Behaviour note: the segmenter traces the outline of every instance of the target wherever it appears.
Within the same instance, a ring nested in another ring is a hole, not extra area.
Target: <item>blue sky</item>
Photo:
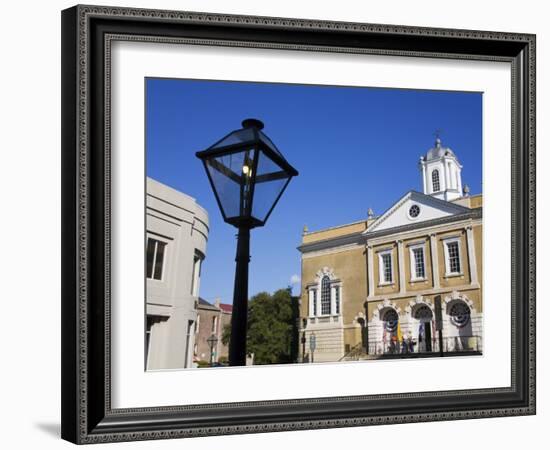
[[[472,195],[481,192],[482,170],[482,94],[476,93],[236,82],[160,79],[146,79],[146,153],[147,175],[193,197],[210,213],[210,234],[201,279],[200,296],[212,302],[217,296],[227,303],[232,302],[236,241],[234,228],[223,221],[202,165],[195,155],[196,151],[205,149],[231,131],[240,128],[242,119],[253,117],[264,121],[266,133],[300,174],[291,181],[265,226],[251,231],[250,296],[260,291],[271,291],[288,286],[300,273],[300,255],[297,249],[304,224],[314,230],[365,219],[369,206],[379,216],[410,189],[421,190],[421,175],[417,166],[419,157],[433,145],[435,130],[440,129],[442,142],[455,152],[463,166],[462,181],[470,186]],[[298,292],[299,285],[294,284],[294,292]]]

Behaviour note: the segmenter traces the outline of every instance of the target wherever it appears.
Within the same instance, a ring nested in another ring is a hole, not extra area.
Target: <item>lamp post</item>
[[[214,360],[214,348],[217,344],[218,340],[217,336],[214,334],[212,334],[207,340],[208,345],[209,343],[210,351],[210,366],[213,366]]]
[[[240,366],[246,364],[246,344],[248,293],[248,267],[250,259],[250,229],[264,225],[291,179],[299,173],[290,165],[270,139],[261,131],[265,125],[257,119],[247,119],[242,122],[242,129],[233,131],[205,150],[197,152],[196,156],[202,161],[219,207],[224,221],[238,228],[238,234],[231,331],[229,346],[229,365]]]
[[[314,353],[316,349],[316,337],[313,331],[310,336],[309,345],[310,345],[311,357],[311,363],[315,362],[314,361]]]
[[[307,318],[303,318],[305,319],[302,319],[303,331],[302,338],[301,336],[302,350],[302,362],[305,362],[306,348],[306,331],[305,329],[307,325]]]

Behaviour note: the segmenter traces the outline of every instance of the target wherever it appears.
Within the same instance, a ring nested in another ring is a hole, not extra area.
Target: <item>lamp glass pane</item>
[[[246,150],[211,158],[206,161],[206,166],[212,180],[213,187],[216,192],[226,218],[238,217],[241,213],[241,184],[244,182],[243,169],[246,160],[247,167],[251,165],[248,159],[253,155],[253,150]]]
[[[252,210],[252,216],[257,219],[263,222],[284,188],[289,177],[289,175],[281,169],[281,167],[268,157],[264,152],[259,151],[256,180],[254,190],[254,194]]]
[[[284,159],[284,158],[280,151],[279,150],[268,136],[260,130],[258,130],[258,133],[260,140],[272,150],[277,153],[280,157]]]
[[[211,146],[209,149],[217,149],[228,146],[242,143],[247,142],[253,141],[255,137],[253,129],[248,128],[235,131],[231,133],[223,138],[218,142]]]

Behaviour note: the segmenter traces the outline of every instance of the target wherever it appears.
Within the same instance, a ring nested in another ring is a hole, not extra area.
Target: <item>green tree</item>
[[[290,288],[277,290],[273,295],[262,291],[250,299],[248,309],[247,348],[247,353],[254,353],[254,364],[279,364],[295,362],[298,350],[298,332],[297,328],[298,308],[297,297],[292,297]],[[223,331],[222,340],[226,345],[229,341],[231,330],[228,324]]]

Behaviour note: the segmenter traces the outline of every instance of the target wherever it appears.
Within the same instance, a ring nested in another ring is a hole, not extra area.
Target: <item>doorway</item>
[[[433,313],[427,305],[421,305],[416,308],[414,312],[414,319],[416,319],[418,353],[432,352],[433,351],[432,340],[433,342],[432,329]]]

